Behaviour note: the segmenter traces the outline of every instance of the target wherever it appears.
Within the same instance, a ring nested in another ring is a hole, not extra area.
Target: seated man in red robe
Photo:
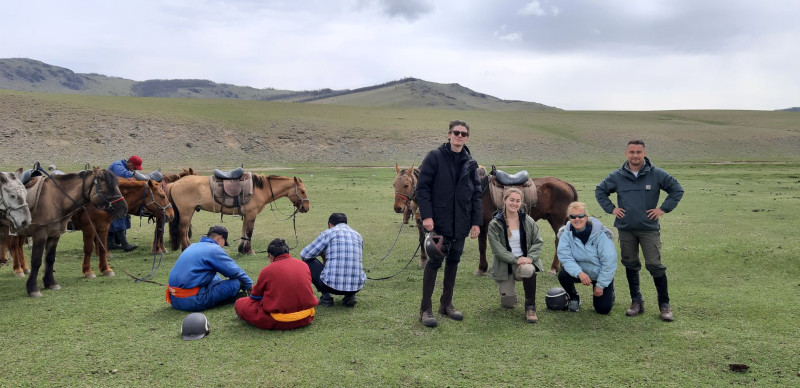
[[[261,329],[288,330],[305,326],[312,323],[318,301],[312,288],[311,276],[309,268],[304,262],[290,256],[288,246],[284,240],[277,238],[270,243],[267,250],[270,264],[262,269],[249,297],[244,297],[237,300],[235,304],[235,311],[240,318]]]

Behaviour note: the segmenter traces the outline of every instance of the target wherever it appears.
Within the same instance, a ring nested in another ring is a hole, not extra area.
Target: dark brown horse
[[[253,195],[247,203],[240,208],[220,206],[212,197],[210,181],[210,176],[191,175],[184,177],[171,185],[169,197],[174,206],[175,217],[170,223],[171,247],[173,251],[177,250],[179,245],[182,250],[187,248],[190,244],[188,233],[194,211],[199,210],[232,215],[239,214],[243,215],[242,235],[238,248],[238,252],[244,254],[254,254],[251,243],[256,216],[261,213],[267,204],[283,197],[289,198],[297,211],[304,213],[309,210],[309,200],[302,180],[295,177],[276,176],[272,175],[268,176],[253,173],[252,177],[253,183]]]
[[[101,210],[93,205],[89,205],[75,214],[72,218],[75,225],[82,230],[84,245],[83,251],[84,255],[82,266],[82,272],[86,278],[96,278],[95,274],[91,267],[91,258],[96,244],[96,251],[99,259],[98,266],[99,271],[105,276],[115,276],[114,271],[108,264],[108,253],[106,245],[110,225],[113,220],[112,215],[106,211]],[[132,215],[139,215],[145,212],[171,220],[174,216],[174,212],[160,184],[152,180],[140,181],[120,179],[118,184],[119,190],[125,199],[128,213]]]
[[[165,223],[169,221],[165,219],[159,213],[149,217],[148,222],[152,221],[156,224],[156,228],[153,242],[151,247],[151,251],[153,254],[168,253],[168,251],[164,245],[164,238]],[[171,184],[183,177],[190,175],[197,175],[191,166],[189,169],[183,168],[182,172],[174,174],[164,174],[161,184],[164,193],[168,196],[171,188]],[[188,233],[191,237],[191,232]]]
[[[393,185],[395,193],[394,209],[396,213],[403,213],[403,223],[407,224],[410,218],[414,217],[419,236],[419,247],[423,246],[425,237],[425,232],[422,226],[422,222],[416,200],[416,188],[419,175],[419,170],[414,168],[413,165],[408,169],[400,169],[396,163],[396,176]],[[421,255],[419,266],[424,267],[427,261],[427,256],[424,249],[420,249]]]
[[[532,178],[537,190],[538,200],[535,207],[526,212],[535,220],[546,219],[555,233],[564,225],[567,219],[567,206],[572,202],[578,200],[577,192],[573,185],[558,178],[552,177],[544,177],[542,178]],[[497,209],[487,188],[482,195],[482,203],[483,223],[479,237],[480,264],[475,274],[479,276],[484,275],[488,267],[486,256],[488,225]],[[559,268],[559,261],[555,253],[548,274],[555,274]],[[483,184],[488,178],[484,171],[481,179]],[[558,248],[558,239],[556,238],[554,247]]]
[[[54,291],[61,288],[55,280],[53,271],[56,255],[56,249],[61,235],[66,229],[70,217],[85,206],[91,204],[110,213],[115,217],[123,216],[127,210],[127,204],[119,191],[117,177],[112,173],[94,166],[93,170],[87,170],[77,173],[34,178],[28,185],[28,202],[31,207],[32,222],[25,234],[18,236],[17,244],[11,245],[12,257],[16,257],[15,253],[22,257],[22,246],[25,236],[32,238],[31,272],[26,284],[27,294],[32,297],[42,297],[37,283],[37,279],[43,256],[46,258],[43,278],[44,287]],[[45,180],[39,185],[37,184],[39,180]]]

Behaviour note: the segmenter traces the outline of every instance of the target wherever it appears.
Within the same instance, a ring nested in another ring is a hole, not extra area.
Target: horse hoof
[[[550,269],[547,273],[548,276],[556,276],[557,273],[556,270],[552,269]]]
[[[27,275],[25,273],[21,272],[16,272],[15,271],[14,276],[19,278],[23,278]]]
[[[57,284],[54,284],[50,286],[49,285],[48,289],[54,291],[56,291],[61,290],[61,286]]]
[[[90,273],[88,273],[84,274],[84,277],[88,279],[92,279],[96,278],[96,275],[92,272]]]
[[[114,277],[115,275],[114,271],[112,270],[108,270],[103,273],[103,276],[108,277]]]
[[[36,292],[31,292],[30,291],[29,296],[33,298],[37,298],[42,297],[42,293],[39,291],[34,291]]]
[[[23,273],[26,275],[29,275],[30,274],[30,270],[29,269],[25,269],[24,271],[23,269]]]
[[[480,277],[485,275],[485,271],[478,269],[474,272],[474,276]]]

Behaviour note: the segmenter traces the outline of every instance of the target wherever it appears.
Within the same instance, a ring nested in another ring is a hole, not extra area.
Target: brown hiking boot
[[[664,321],[670,322],[674,320],[673,314],[670,305],[666,303],[665,303],[660,306],[660,318]]]
[[[445,315],[454,320],[459,321],[463,320],[463,315],[460,311],[456,310],[452,304],[448,305],[449,306],[440,305],[439,310],[439,314]]]
[[[420,315],[419,320],[424,326],[429,327],[435,327],[439,324],[438,323],[432,312],[433,311],[427,310],[429,311],[424,311],[420,312]]]
[[[536,312],[535,307],[529,306],[530,307],[526,307],[526,318],[527,322],[532,323],[537,323],[538,321],[538,317]]]
[[[641,314],[644,313],[644,305],[643,301],[639,300],[634,300],[633,302],[632,300],[631,308],[627,309],[625,314],[628,316],[636,316]]]

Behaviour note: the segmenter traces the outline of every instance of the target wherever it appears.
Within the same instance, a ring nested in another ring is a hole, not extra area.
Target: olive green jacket
[[[510,264],[512,273],[517,268],[517,256],[512,253],[508,243],[507,225],[502,210],[498,210],[489,224],[488,229],[488,241],[493,254],[493,260],[489,270],[489,276],[496,281],[503,281],[508,279],[509,273],[509,269],[508,265]],[[526,247],[523,252],[527,250],[527,257],[531,259],[537,272],[541,272],[543,267],[540,258],[541,249],[543,241],[540,235],[539,228],[535,221],[531,217],[520,211],[519,213],[520,217],[525,222],[520,222],[521,235],[520,240],[524,240]]]

